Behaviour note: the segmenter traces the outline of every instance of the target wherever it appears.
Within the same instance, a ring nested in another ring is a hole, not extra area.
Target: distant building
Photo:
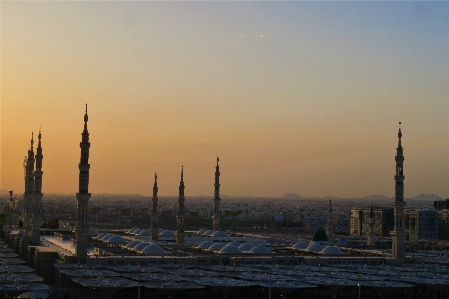
[[[394,212],[393,208],[389,207],[373,207],[374,221],[375,222],[374,229],[376,236],[386,237],[389,236],[389,232],[393,229],[394,216]],[[368,235],[369,231],[369,226],[370,210],[368,207],[363,209],[352,209],[350,213],[351,218],[350,221],[350,236],[364,236]]]
[[[248,220],[252,220],[256,219],[256,214],[251,212],[247,212],[245,215],[245,218]]]
[[[448,197],[445,201],[437,200],[439,201],[434,201],[434,206],[436,210],[440,211],[444,209],[446,210],[449,209],[449,199]]]
[[[445,209],[437,211],[438,215],[438,217],[439,237],[439,239],[444,240],[449,240],[449,210]]]
[[[274,220],[280,222],[281,222],[285,219],[284,218],[283,214],[278,214],[274,215]]]
[[[407,236],[409,240],[430,239],[439,239],[439,222],[438,211],[434,210],[405,210],[404,217],[404,228],[408,235]]]

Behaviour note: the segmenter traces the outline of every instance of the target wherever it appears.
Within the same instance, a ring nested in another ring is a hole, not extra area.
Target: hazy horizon
[[[304,197],[363,197],[375,194],[394,196],[395,149],[397,145],[398,122],[402,121],[404,154],[405,198],[427,193],[449,196],[449,140],[447,136],[449,99],[449,2],[111,2],[103,1],[27,2],[1,1],[1,189],[24,192],[22,160],[27,153],[32,130],[36,136],[41,125],[43,154],[43,192],[74,194],[78,189],[78,164],[85,102],[88,102],[91,164],[89,192],[151,195],[155,170],[158,172],[159,195],[177,194],[182,164],[185,172],[186,197],[213,193],[216,155],[220,155],[221,193],[273,197],[295,192]]]
[[[312,196],[308,197],[299,194],[293,193],[287,193],[277,196],[264,196],[242,195],[232,195],[220,194],[221,199],[230,198],[252,198],[256,199],[261,198],[278,198],[290,200],[299,199],[306,199],[304,200],[313,199],[321,199],[325,200],[330,199],[340,199],[344,200],[357,199],[387,200],[394,199],[394,196],[387,196],[380,194],[369,195],[358,197],[340,197],[329,195],[321,197]],[[104,196],[113,196],[111,197],[119,196],[138,197],[142,197],[151,198],[153,194],[145,194],[131,193],[127,194],[119,193],[91,193],[93,197]],[[418,194],[414,196],[406,197],[404,199],[411,199],[418,198],[419,201],[424,198],[427,199],[436,200],[440,199],[444,200],[446,197],[435,194]],[[47,195],[75,196],[76,192],[74,193],[65,193],[53,192],[49,191],[42,194]],[[215,196],[212,194],[204,194],[202,195],[195,195],[185,196],[188,198],[202,198],[207,197],[212,198]],[[171,194],[173,195],[166,195],[158,196],[158,198],[175,198],[179,195]],[[8,190],[0,189],[0,195],[9,195]],[[14,192],[13,197],[17,198],[23,194]]]

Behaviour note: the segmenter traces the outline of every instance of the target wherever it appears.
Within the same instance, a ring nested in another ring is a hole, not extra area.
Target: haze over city
[[[159,195],[164,196],[177,194],[182,164],[185,172],[186,196],[212,195],[215,160],[218,153],[221,170],[221,193],[226,195],[279,196],[292,192],[305,196],[363,197],[371,194],[394,195],[394,158],[397,141],[398,122],[402,121],[405,172],[405,197],[411,197],[423,193],[449,196],[449,141],[447,137],[449,98],[449,2],[101,2],[1,2],[1,189],[23,191],[23,158],[28,148],[32,131],[36,136],[41,126],[42,135],[44,183],[42,192],[73,193],[77,192],[80,134],[82,130],[84,106],[88,103],[91,150],[90,192],[151,194],[154,172],[158,171]]]

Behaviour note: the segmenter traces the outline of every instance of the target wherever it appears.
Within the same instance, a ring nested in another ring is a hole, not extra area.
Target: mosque
[[[41,229],[42,221],[42,159],[42,135],[39,130],[36,154],[34,152],[34,139],[33,134],[25,163],[25,190],[24,195],[23,230],[6,232],[6,242],[40,275],[48,281],[62,284],[67,283],[67,270],[73,265],[85,265],[85,267],[122,267],[128,265],[151,265],[155,266],[184,265],[183,267],[211,266],[264,265],[340,265],[344,264],[373,265],[402,265],[416,260],[405,256],[405,235],[403,223],[405,202],[403,197],[404,187],[402,133],[400,127],[398,134],[398,145],[396,149],[395,198],[393,202],[394,212],[394,229],[391,233],[392,239],[391,255],[373,255],[366,252],[362,254],[347,250],[348,242],[343,238],[335,240],[333,232],[332,201],[329,202],[326,228],[318,228],[310,241],[303,240],[290,246],[271,244],[265,239],[259,236],[252,237],[224,232],[220,230],[220,173],[219,158],[216,159],[212,223],[212,229],[202,229],[198,231],[185,231],[185,199],[184,168],[181,167],[178,202],[178,210],[176,216],[177,228],[175,232],[158,228],[158,178],[156,172],[154,179],[151,213],[150,229],[134,228],[126,231],[114,230],[100,232],[91,228],[88,217],[88,206],[91,195],[89,191],[89,157],[90,145],[88,127],[87,103],[80,146],[79,187],[76,194],[77,204],[77,217],[74,229],[60,229],[52,231]],[[369,224],[370,232],[367,238],[367,249],[376,244],[372,206]]]

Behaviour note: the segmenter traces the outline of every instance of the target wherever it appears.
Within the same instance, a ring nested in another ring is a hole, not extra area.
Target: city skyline
[[[79,144],[85,102],[89,105],[90,158],[92,162],[89,187],[92,193],[152,194],[154,172],[158,172],[159,196],[175,196],[179,182],[179,170],[184,164],[186,196],[213,195],[214,170],[217,153],[220,158],[222,194],[273,197],[293,192],[305,197],[362,197],[374,194],[394,197],[394,158],[397,141],[397,123],[402,121],[406,168],[405,197],[432,193],[445,197],[449,195],[449,141],[447,137],[449,102],[449,2],[400,2],[326,3],[292,2],[174,3],[144,2],[2,2],[2,24],[1,189],[23,193],[23,157],[28,149],[30,137],[42,127],[43,166],[44,178],[41,192],[76,193],[78,180]]]

